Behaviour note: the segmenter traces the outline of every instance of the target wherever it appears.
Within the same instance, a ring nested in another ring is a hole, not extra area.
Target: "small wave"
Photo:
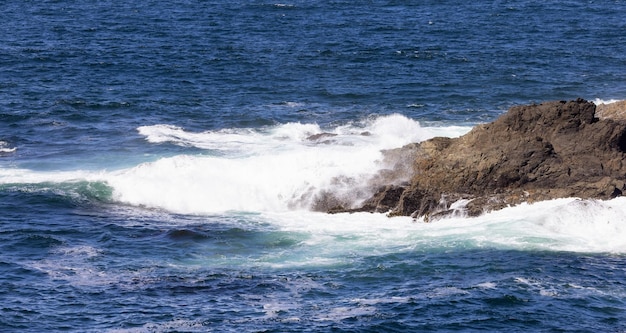
[[[157,332],[203,332],[207,331],[207,327],[204,322],[189,320],[175,319],[169,322],[155,323],[145,323],[142,327],[130,328],[119,328],[106,330],[107,333],[134,333]]]
[[[426,106],[424,104],[420,104],[414,103],[412,104],[408,104],[407,107],[412,108],[422,108]]]
[[[275,7],[280,8],[295,8],[295,5],[282,3],[277,3],[272,5]]]
[[[0,154],[7,153],[12,153],[16,151],[16,148],[14,147],[11,148],[8,143],[4,141],[0,141]]]
[[[598,98],[597,98],[593,100],[593,103],[597,105],[604,104],[611,104],[619,102],[624,100],[617,99],[613,99],[605,100]]]
[[[139,134],[145,137],[148,142],[155,143],[170,143],[210,150],[219,150],[227,152],[246,151],[252,154],[273,149],[289,148],[295,145],[307,145],[311,143],[310,137],[321,133],[328,133],[336,136],[332,142],[341,145],[347,145],[358,146],[359,143],[378,147],[382,149],[396,148],[408,143],[422,141],[432,137],[442,135],[453,137],[461,135],[469,131],[470,127],[458,126],[422,127],[419,122],[398,114],[394,114],[387,116],[382,116],[325,129],[316,124],[289,123],[257,129],[247,128],[224,129],[215,131],[195,132],[189,132],[178,126],[163,124],[137,127]]]
[[[44,173],[20,169],[12,170],[0,169],[0,189],[18,192],[33,193],[37,193],[62,197],[72,202],[109,202],[112,200],[113,190],[105,181],[96,179],[98,176],[84,172],[46,172]]]
[[[81,246],[65,247],[57,249],[53,252],[68,256],[73,256],[83,258],[93,258],[101,255],[103,251],[97,248],[91,246],[83,245]]]

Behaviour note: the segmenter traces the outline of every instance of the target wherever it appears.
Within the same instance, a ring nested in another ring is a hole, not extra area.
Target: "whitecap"
[[[142,327],[130,328],[121,328],[109,329],[104,332],[110,333],[141,333],[180,332],[182,331],[187,332],[204,332],[208,329],[202,322],[183,319],[175,319],[167,322],[157,323],[145,323]]]
[[[200,156],[182,155],[165,158],[122,171],[107,177],[107,181],[115,190],[117,200],[130,204],[165,209],[176,213],[199,214],[232,211],[268,211],[307,210],[329,198],[349,206],[355,206],[371,195],[373,188],[368,183],[380,170],[393,167],[383,160],[382,150],[400,147],[409,143],[422,141],[437,135],[456,134],[470,129],[461,127],[444,127],[432,128],[422,127],[419,122],[398,114],[387,115],[325,129],[316,124],[289,123],[258,129],[225,129],[217,131],[190,132],[176,126],[164,125],[142,126],[137,129],[150,143],[169,143],[222,152],[219,156]]]
[[[610,99],[606,100],[598,98],[597,98],[593,100],[593,103],[597,105],[604,104],[611,104],[616,103],[622,101],[621,99]]]
[[[370,316],[374,315],[377,311],[376,307],[368,306],[346,307],[341,306],[339,307],[330,308],[328,311],[319,313],[317,316],[313,316],[312,319],[316,321],[330,321],[337,322],[348,319],[358,317]]]
[[[0,141],[0,153],[11,153],[16,151],[18,149],[14,147],[10,148],[8,143],[4,141]]]
[[[481,289],[495,289],[498,287],[497,283],[493,282],[485,282],[477,285],[475,286]]]

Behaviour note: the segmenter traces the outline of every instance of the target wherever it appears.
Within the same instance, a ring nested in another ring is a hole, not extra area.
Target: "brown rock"
[[[337,134],[324,132],[322,133],[320,133],[308,136],[306,139],[310,141],[320,141],[323,139],[325,139],[337,136]]]
[[[413,160],[411,171],[413,175],[409,183],[401,186],[397,184],[378,184],[379,191],[356,210],[377,212],[390,211],[390,215],[408,215],[416,217],[434,218],[450,214],[450,204],[461,199],[467,199],[466,214],[472,216],[524,202],[564,197],[607,199],[621,195],[626,189],[626,114],[611,113],[610,117],[596,118],[596,105],[581,99],[569,102],[558,101],[532,105],[512,107],[508,112],[492,123],[477,126],[464,136],[455,139],[445,138],[436,138],[402,148],[401,152]]]
[[[616,102],[607,104],[598,104],[596,107],[596,116],[600,119],[614,119],[618,120],[622,119],[626,119],[626,100]]]

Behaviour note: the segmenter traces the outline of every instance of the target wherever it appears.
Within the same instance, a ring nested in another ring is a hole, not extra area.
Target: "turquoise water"
[[[333,331],[338,332],[491,331],[624,332],[626,309],[626,202],[620,198],[600,203],[569,198],[514,207],[475,218],[455,217],[433,223],[374,214],[322,214],[313,210],[327,192],[355,205],[370,195],[377,172],[389,168],[380,151],[438,136],[460,136],[477,124],[493,120],[512,105],[580,97],[599,103],[626,98],[626,4],[622,1],[593,2],[581,1],[495,1],[489,2],[425,1],[409,4],[397,1],[247,2],[153,1],[134,3],[58,1],[0,3],[0,187],[0,332],[74,331],[79,332]],[[322,132],[334,134],[315,141],[309,137]]]

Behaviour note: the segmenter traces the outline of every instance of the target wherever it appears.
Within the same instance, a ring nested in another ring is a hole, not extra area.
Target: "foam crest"
[[[0,154],[7,153],[11,153],[16,151],[16,148],[14,147],[10,147],[8,143],[4,141],[0,141]]]
[[[567,245],[559,248],[570,251],[613,252],[626,253],[626,198],[621,197],[608,201],[584,200],[574,200],[563,205],[551,208],[543,221],[539,219],[535,222],[550,232],[560,236],[558,239]]]
[[[323,205],[343,204],[354,205],[369,196],[371,189],[367,188],[368,179],[372,178],[380,169],[390,167],[382,162],[382,150],[401,146],[435,136],[435,132],[420,126],[419,122],[397,114],[393,114],[326,129],[314,124],[289,123],[260,129],[229,129],[196,133],[186,131],[180,127],[165,125],[144,126],[137,129],[149,142],[158,143],[168,142],[180,145],[212,150],[219,150],[225,153],[218,156],[199,156],[181,155],[143,164],[114,174],[106,180],[115,190],[116,198],[120,201],[136,205],[160,208],[179,213],[202,214],[229,211],[279,211],[315,208],[316,202],[336,200]]]
[[[290,123],[256,129],[242,128],[197,132],[191,132],[177,126],[165,125],[142,126],[137,129],[150,142],[156,144],[168,143],[220,152],[216,154],[180,155],[143,163],[131,168],[113,171],[37,171],[24,169],[0,168],[0,184],[61,183],[85,181],[102,183],[112,188],[112,199],[122,203],[188,214],[207,214],[231,211],[245,211],[262,212],[317,209],[324,210],[330,205],[356,205],[371,194],[369,181],[382,169],[393,167],[383,160],[382,151],[443,134],[444,128],[424,128],[416,121],[401,115],[394,114],[364,120],[330,128],[322,128],[316,124]]]
[[[0,168],[0,184],[32,184],[48,182],[59,183],[83,180],[94,181],[101,179],[104,172],[91,172],[79,170],[73,171],[49,171],[45,172],[41,171],[35,171],[27,169],[9,168]]]
[[[378,155],[370,152],[353,152],[346,147],[321,151],[311,148],[303,147],[298,150],[290,150],[276,155],[257,155],[238,159],[215,157],[189,156],[185,155],[162,159],[111,175],[106,181],[115,189],[115,197],[120,201],[132,204],[166,209],[173,212],[193,214],[201,214],[231,211],[279,211],[291,209],[308,209],[316,191],[333,186],[333,178],[340,174],[353,175],[365,175],[371,172]]]
[[[396,145],[395,141],[390,142],[390,146],[397,146],[411,142],[416,142],[423,141],[434,136],[428,129],[423,129],[419,122],[410,120],[400,115],[395,114],[390,116],[379,118],[374,121],[368,126],[370,131],[375,135],[383,137],[389,140],[398,140]]]
[[[575,198],[566,198],[521,205],[490,213],[470,220],[476,221],[483,225],[489,237],[481,238],[483,243],[519,249],[553,250],[579,252],[601,252],[626,253],[626,198],[620,197],[609,201],[589,200],[583,200]],[[481,240],[479,236],[475,240]]]
[[[598,98],[597,98],[593,100],[593,103],[597,105],[604,104],[611,104],[616,103],[621,101],[623,100],[616,99],[612,99],[606,100]]]
[[[422,141],[437,136],[445,136],[456,137],[467,132],[472,128],[459,126],[443,127],[422,127],[419,122],[398,114],[376,117],[367,120],[325,129],[316,124],[288,123],[275,126],[256,129],[248,128],[224,129],[215,131],[193,132],[186,131],[181,127],[163,124],[148,126],[142,126],[137,129],[150,143],[163,143],[167,142],[183,146],[189,146],[209,150],[232,151],[246,151],[253,153],[257,150],[265,152],[269,149],[279,149],[296,145],[319,143],[342,145],[355,145],[364,144],[373,145],[381,149],[395,148],[408,143]]]
[[[338,263],[351,254],[364,255],[381,255],[392,253],[437,249],[464,249],[486,248],[527,251],[558,251],[626,254],[626,198],[621,197],[608,201],[582,200],[574,198],[566,198],[510,207],[474,218],[455,217],[428,223],[413,220],[407,217],[388,218],[384,215],[364,213],[331,215],[318,213],[300,213],[290,212],[265,214],[266,218],[283,230],[311,235],[301,246],[309,247],[303,255],[315,254],[321,258],[316,262]],[[299,261],[291,258],[294,263]]]
[[[176,126],[159,124],[161,125],[143,126],[137,129],[140,134],[146,137],[146,140],[152,143],[165,143],[167,142],[183,146],[195,147],[209,150],[224,151],[235,150],[243,145],[254,146],[258,145],[261,137],[257,132],[249,129],[210,131],[199,133],[188,132],[181,128]]]

